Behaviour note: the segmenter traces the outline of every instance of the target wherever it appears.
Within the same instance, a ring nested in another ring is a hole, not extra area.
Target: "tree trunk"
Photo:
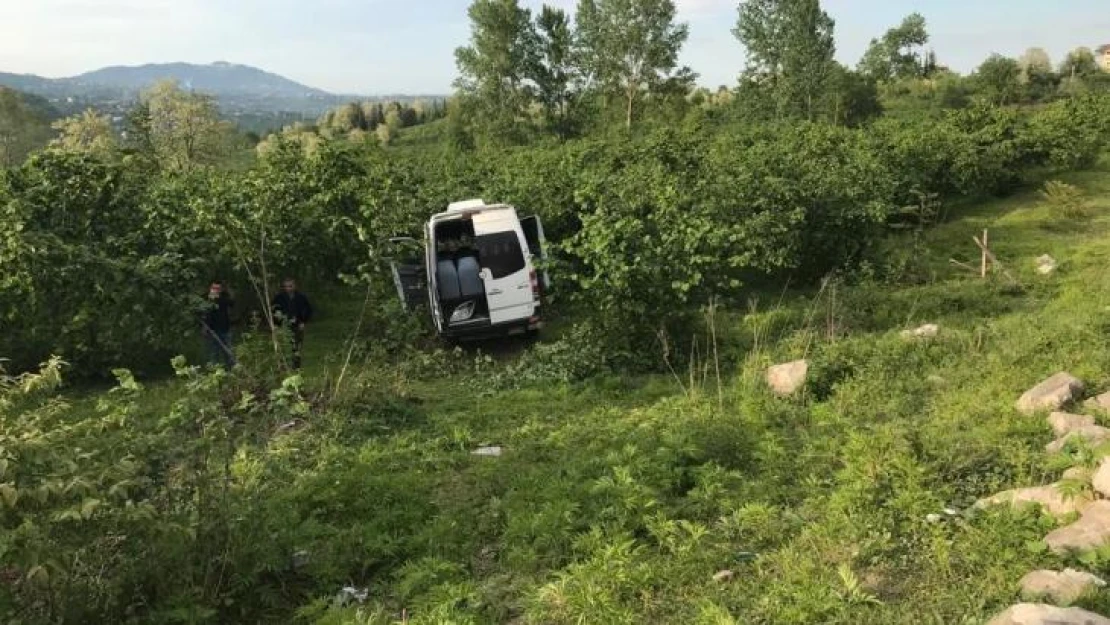
[[[630,85],[627,91],[626,125],[626,130],[630,130],[632,122],[633,109],[634,91],[631,85]]]

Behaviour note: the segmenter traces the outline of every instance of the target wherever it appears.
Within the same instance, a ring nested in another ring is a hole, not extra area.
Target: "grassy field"
[[[329,409],[237,455],[234,471],[242,494],[272,518],[271,549],[307,554],[296,586],[318,597],[298,612],[301,619],[323,623],[455,622],[622,623],[981,623],[1016,600],[1018,579],[1035,568],[1077,567],[1110,576],[1110,550],[1077,560],[1055,557],[1040,540],[1057,522],[1034,512],[966,511],[976,499],[1007,488],[1048,483],[1090,454],[1045,455],[1051,432],[1043,418],[1018,415],[1013,404],[1022,391],[1061,369],[1085,379],[1091,394],[1110,389],[1110,166],[1064,178],[1085,191],[1089,216],[1065,216],[1034,192],[952,209],[946,224],[890,242],[887,261],[902,268],[902,287],[867,280],[866,271],[806,292],[754,294],[750,309],[720,310],[715,319],[717,360],[704,332],[699,357],[668,376],[599,376],[578,384],[549,383],[502,391],[487,382],[527,352],[523,342],[494,345],[495,359],[474,350],[428,354],[403,367],[376,362],[357,349],[341,393],[333,392],[363,302],[340,293],[317,296],[320,317],[307,338],[304,386]],[[791,399],[775,399],[762,381],[766,365],[804,357],[811,362],[805,390]],[[997,271],[984,280],[948,261],[979,262],[972,236],[985,230],[1010,278]],[[162,411],[181,393],[180,382],[161,382],[148,387],[144,410]],[[359,607],[334,607],[331,590],[347,585],[368,589],[368,601]],[[271,621],[288,620],[287,606],[307,599],[275,583]],[[899,332],[924,323],[940,324],[935,340],[906,340]],[[1047,252],[1060,263],[1053,275],[1037,275],[1033,259]],[[1087,607],[1109,611],[1110,597],[1084,598]],[[479,446],[501,446],[500,457],[474,455]]]

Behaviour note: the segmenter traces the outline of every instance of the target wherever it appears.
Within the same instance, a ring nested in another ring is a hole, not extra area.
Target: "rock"
[[[1043,381],[1022,395],[1015,407],[1024,414],[1032,414],[1043,409],[1057,410],[1072,400],[1084,390],[1083,382],[1066,372],[1060,372]]]
[[[730,581],[734,576],[734,571],[725,569],[727,570],[722,570],[713,575],[712,579],[716,582],[723,582]]]
[[[941,514],[934,513],[930,513],[926,515],[925,520],[930,523],[935,523],[939,522],[942,518]]]
[[[1045,450],[1050,453],[1056,453],[1062,450],[1067,444],[1073,440],[1079,440],[1084,442],[1088,445],[1096,445],[1110,438],[1110,429],[1100,426],[1092,425],[1090,426],[1083,426],[1072,430],[1063,436],[1052,442],[1046,445]]]
[[[1058,605],[1068,605],[1073,603],[1088,592],[1106,585],[1105,581],[1094,575],[1068,568],[1061,572],[1046,570],[1040,570],[1032,572],[1023,577],[1020,582],[1022,597],[1026,600],[1049,600]]]
[[[1110,392],[1106,392],[1088,400],[1085,402],[1085,406],[1091,409],[1106,411],[1110,412]]]
[[[776,365],[769,368],[766,374],[767,383],[771,387],[775,394],[781,397],[792,395],[804,385],[808,371],[808,360],[798,360],[792,362]]]
[[[1052,412],[1047,419],[1048,422],[1057,436],[1063,436],[1072,431],[1081,428],[1095,425],[1095,420],[1093,416],[1072,414],[1064,412]]]
[[[1104,497],[1110,497],[1110,458],[1104,458],[1100,465],[1091,478],[1091,483],[1094,489]]]
[[[1051,274],[1057,267],[1057,261],[1051,256],[1046,254],[1041,256],[1036,259],[1036,270],[1038,274],[1045,275]]]
[[[1010,504],[1014,509],[1036,504],[1041,506],[1046,511],[1055,516],[1062,516],[1075,512],[1080,512],[1090,503],[1089,499],[1082,497],[1065,497],[1058,488],[1056,484],[1051,485],[1016,489],[1004,491],[976,502],[975,507],[984,508],[995,505]]]
[[[987,625],[1110,625],[1110,620],[1092,612],[1078,608],[1064,608],[1043,604],[1022,603],[1012,606],[989,621]]]
[[[289,431],[299,426],[302,422],[298,419],[294,419],[277,427],[275,431],[277,433],[281,433]]]
[[[353,602],[360,604],[364,603],[368,597],[369,593],[368,588],[358,588],[351,586],[344,586],[336,596],[336,602],[342,605],[347,605]]]
[[[939,326],[935,324],[925,324],[913,330],[904,330],[901,334],[902,337],[907,338],[932,338],[937,336],[939,332]]]
[[[473,455],[494,457],[498,457],[502,455],[502,447],[498,446],[483,446],[471,452]]]
[[[1074,466],[1064,471],[1061,480],[1075,480],[1083,482],[1087,482],[1091,479],[1091,474],[1090,470],[1082,466]]]
[[[1064,527],[1056,529],[1045,537],[1045,542],[1054,553],[1064,554],[1070,551],[1081,551],[1095,549],[1106,543],[1110,538],[1110,501],[1100,500],[1089,504],[1083,509],[1081,518],[1073,523]]]

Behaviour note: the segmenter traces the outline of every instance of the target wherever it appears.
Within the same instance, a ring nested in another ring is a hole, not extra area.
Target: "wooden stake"
[[[981,240],[977,237],[973,236],[973,240],[982,251],[984,262],[983,260],[984,265],[988,261],[996,268],[1013,284],[1019,284],[1017,280],[1004,268],[997,258]],[[985,278],[985,269],[983,275]]]
[[[950,258],[949,261],[950,263],[960,267],[974,273],[979,270],[965,263]]]
[[[983,251],[981,258],[981,268],[980,272],[981,278],[985,279],[986,277],[988,262],[988,230],[984,229],[983,231],[981,247]]]

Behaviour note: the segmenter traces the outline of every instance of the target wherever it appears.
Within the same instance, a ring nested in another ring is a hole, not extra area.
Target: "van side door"
[[[527,252],[527,243],[514,210],[494,210],[475,214],[473,220],[475,239],[489,311],[490,324],[494,324],[531,318],[535,310],[530,275],[531,264]]]

